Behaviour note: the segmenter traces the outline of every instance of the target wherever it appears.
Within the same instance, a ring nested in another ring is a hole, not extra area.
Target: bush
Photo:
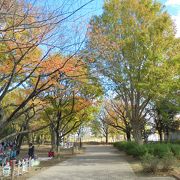
[[[118,147],[119,143],[120,142],[114,142],[113,145],[114,147]]]
[[[178,140],[171,141],[172,144],[176,144],[180,145],[180,139]]]
[[[171,150],[174,155],[177,159],[180,159],[180,145],[175,144],[171,144]]]
[[[114,147],[119,148],[117,149],[125,151],[126,149],[126,147],[127,143],[125,142],[116,142],[112,145],[114,145]]]
[[[154,143],[139,145],[134,142],[117,142],[119,143],[114,143],[114,146],[121,150],[125,151],[127,154],[132,155],[141,159],[142,160],[141,162],[143,166],[144,171],[148,172],[152,172],[154,173],[159,170],[167,171],[168,170],[172,169],[173,166],[176,162],[176,158],[180,159],[180,146],[179,144],[175,144],[169,143],[170,144],[160,143],[154,144]]]
[[[126,152],[129,152],[130,149],[131,151],[132,147],[133,149],[136,144],[133,142],[126,142],[122,141],[124,142],[118,142],[114,143],[114,146],[120,150],[122,150]]]
[[[142,145],[139,145],[135,147],[135,151],[133,155],[136,157],[137,155],[137,157],[141,157],[148,153],[148,151],[147,147]]]
[[[171,152],[171,150],[168,145],[169,144],[155,144],[153,145],[154,147],[153,154],[154,156],[158,156],[159,158],[163,158],[165,156],[167,156],[165,155]]]
[[[149,154],[155,155],[154,154],[154,145],[156,144],[145,144],[144,147],[145,145],[147,149]]]
[[[148,153],[154,156],[157,156],[158,158],[162,158],[166,156],[166,154],[168,154],[172,152],[174,156],[178,159],[180,159],[180,145],[178,144],[171,144],[159,143],[155,144],[153,143],[141,145],[139,145],[134,142],[117,142],[113,144],[115,145],[113,146],[117,147],[120,151],[121,150],[125,151],[128,155],[133,155],[135,157],[141,157]]]
[[[147,153],[148,151],[146,147],[145,146],[136,144],[137,145],[132,146],[132,148],[128,150],[128,152],[127,153],[134,156],[135,157],[141,157]]]
[[[148,153],[146,154],[143,156],[142,156],[141,160],[143,161],[141,161],[144,171],[147,172],[152,172],[154,173],[158,171],[159,169],[159,158],[158,158],[151,154]]]
[[[167,171],[173,169],[174,164],[176,163],[176,159],[173,154],[172,152],[171,152],[167,154],[161,159],[162,169],[163,171]]]
[[[173,154],[174,153],[170,152],[168,153],[164,156],[162,157],[164,158],[158,158],[158,157],[148,153],[143,156],[142,155],[141,161],[143,168],[145,172],[152,172],[154,173],[160,170],[165,171],[172,170],[175,163],[176,163],[176,159]]]
[[[133,155],[134,150],[137,145],[136,143],[132,142],[127,142],[127,143],[123,145],[125,150],[127,154],[132,155]]]
[[[117,142],[119,143],[114,143],[114,146],[118,148],[119,150],[123,150],[124,151],[129,155],[133,155],[135,157],[140,157],[146,154],[148,151],[146,147],[146,146],[136,144],[135,142]]]

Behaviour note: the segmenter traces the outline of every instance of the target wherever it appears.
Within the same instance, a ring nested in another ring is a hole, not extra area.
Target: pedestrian
[[[29,158],[34,159],[34,146],[31,142],[29,145],[29,147],[28,154]]]

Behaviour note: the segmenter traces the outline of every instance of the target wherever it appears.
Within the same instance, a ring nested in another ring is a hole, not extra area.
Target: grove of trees
[[[41,139],[43,135],[48,134],[51,138],[53,148],[58,148],[59,144],[64,136],[77,130],[81,124],[92,119],[94,111],[95,99],[102,94],[102,89],[98,81],[90,75],[88,68],[88,64],[86,64],[78,52],[82,43],[79,39],[79,48],[72,40],[70,41],[67,33],[63,27],[70,26],[69,19],[76,13],[93,1],[88,1],[72,11],[61,4],[56,9],[52,9],[45,3],[36,1],[2,0],[0,3],[0,116],[0,143],[10,139],[16,142],[19,149],[25,137],[29,141],[35,138],[35,132]],[[69,47],[70,52],[74,50],[76,45],[76,50],[72,53],[66,53]],[[75,28],[76,22],[73,23]]]
[[[89,57],[93,63],[92,68],[97,70],[100,79],[105,79],[103,82],[105,87],[109,86],[110,92],[115,101],[110,105],[112,110],[107,109],[107,113],[112,117],[112,111],[117,115],[114,119],[118,118],[116,122],[109,122],[112,126],[123,129],[127,132],[127,127],[131,132],[136,142],[142,144],[147,134],[157,130],[162,140],[162,131],[168,135],[169,131],[179,128],[179,122],[174,122],[174,117],[179,111],[179,77],[180,39],[175,37],[176,31],[175,26],[171,17],[164,9],[162,4],[156,1],[148,0],[111,0],[105,1],[102,15],[93,17],[90,22],[89,35],[84,53],[87,58]],[[123,127],[118,124],[123,122]],[[147,129],[147,126],[152,127],[151,129]]]
[[[180,78],[180,39],[175,36],[176,32],[175,24],[161,3],[151,0],[105,0],[102,15],[92,17],[85,38],[76,37],[80,42],[72,41],[65,27],[69,26],[73,16],[94,0],[90,0],[73,10],[65,8],[66,0],[58,7],[51,9],[46,3],[42,4],[38,1],[14,0],[0,0],[0,142],[10,139],[16,142],[19,150],[25,137],[26,141],[33,141],[38,137],[41,141],[46,136],[51,142],[53,149],[59,150],[59,145],[63,138],[73,133],[78,133],[84,125],[90,124],[92,131],[96,135],[100,134],[105,137],[108,143],[108,134],[124,133],[128,141],[135,140],[139,145],[148,139],[149,135],[157,132],[162,142],[164,133],[168,141],[170,131],[179,129],[180,121],[176,117],[179,113],[180,101],[179,96]],[[76,23],[74,22],[73,29]]]

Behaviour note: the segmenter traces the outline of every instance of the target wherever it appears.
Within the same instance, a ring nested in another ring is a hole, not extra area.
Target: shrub
[[[156,144],[145,144],[144,147],[145,145],[147,149],[149,154],[155,155],[154,154],[154,145]]]
[[[117,147],[120,151],[121,150],[125,151],[128,155],[133,155],[135,157],[141,157],[145,155],[147,153],[151,154],[158,157],[158,158],[162,158],[166,156],[166,154],[168,154],[172,152],[174,156],[178,159],[180,159],[180,145],[176,144],[171,144],[159,143],[155,144],[153,143],[141,145],[139,145],[134,142],[117,142],[113,144],[115,145],[113,146]]]
[[[173,154],[172,152],[168,153],[161,159],[162,170],[164,171],[167,171],[173,169],[174,164],[176,163],[176,159]]]
[[[174,155],[177,159],[180,159],[180,145],[175,144],[171,144],[170,148],[171,146],[171,150]]]
[[[114,147],[119,148],[117,149],[125,151],[126,147],[126,144],[128,143],[124,142],[116,142],[112,145],[114,145]]]
[[[170,142],[173,144],[179,144],[180,146],[180,139],[176,140]]]
[[[113,145],[114,147],[118,147],[119,143],[120,142],[114,142]]]
[[[146,154],[148,151],[146,147],[147,146],[141,145],[139,145],[134,142],[117,142],[119,143],[114,143],[114,146],[118,148],[119,150],[123,150],[124,151],[129,155],[133,155],[135,157],[140,157]]]
[[[147,153],[148,151],[146,147],[142,145],[135,144],[128,147],[130,148],[127,149],[127,153],[130,155],[133,155],[135,157],[141,157]]]
[[[147,155],[148,150],[146,146],[141,145],[137,145],[135,148],[135,151],[133,155],[139,157],[141,157],[145,155],[146,153]]]
[[[152,145],[154,146],[153,154],[154,156],[158,156],[160,158],[164,158],[162,157],[166,156],[166,154],[170,153],[170,149],[168,145],[169,144],[156,144]]]
[[[158,171],[159,169],[159,158],[158,158],[151,154],[147,153],[143,156],[142,156],[141,160],[143,161],[141,161],[143,168],[143,170],[146,172],[152,172],[154,173]]]
[[[135,149],[135,147],[138,145],[136,143],[132,142],[128,142],[124,145],[125,151],[128,153],[126,154],[133,155],[133,153]]]
[[[176,158],[180,159],[180,146],[179,144],[175,144],[169,143],[170,144],[160,143],[156,143],[158,144],[153,143],[141,145],[139,145],[134,142],[117,142],[119,143],[114,143],[114,146],[121,150],[125,151],[127,154],[132,155],[135,157],[139,157],[142,161],[141,162],[143,166],[144,171],[148,172],[152,172],[154,173],[159,170],[167,171],[168,170],[172,169],[176,162]]]
[[[118,142],[114,143],[114,146],[120,150],[122,150],[126,152],[128,152],[135,147],[136,143],[132,142],[128,142],[122,141],[124,142]]]

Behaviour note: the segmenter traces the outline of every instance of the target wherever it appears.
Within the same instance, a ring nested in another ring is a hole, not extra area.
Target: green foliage
[[[174,91],[172,90],[171,94],[167,95],[166,97],[160,100],[156,100],[155,103],[155,108],[156,114],[157,114],[155,118],[156,118],[156,130],[161,129],[165,131],[170,130],[178,130],[180,125],[180,124],[179,120],[175,118],[175,115],[179,113],[180,109],[179,102],[179,98],[177,95],[177,89],[174,89]]]
[[[176,144],[171,144],[171,150],[174,155],[177,159],[180,159],[180,145]]]
[[[154,144],[150,144],[138,145],[137,143],[133,142],[117,142],[113,144],[115,145],[114,146],[120,150],[122,150],[126,152],[127,154],[132,155],[141,159],[141,161],[143,168],[145,172],[152,172],[154,173],[158,171],[167,171],[173,169],[173,167],[176,163],[176,158],[179,158],[180,150],[180,145],[176,144],[159,144],[161,143]]]
[[[159,143],[155,144],[153,143],[141,145],[136,144],[138,143],[132,142],[118,142],[114,143],[114,146],[120,150],[122,150],[126,152],[127,154],[132,155],[135,157],[141,157],[148,153],[158,158],[162,159],[162,158],[167,156],[167,154],[172,154],[174,157],[179,158],[180,156],[180,145],[178,144],[174,144],[168,143],[170,144]]]
[[[155,173],[159,168],[158,169],[159,163],[159,159],[153,155],[148,153],[146,154],[143,156],[142,156],[141,160],[143,168],[145,172],[151,172]]]
[[[173,165],[174,166],[176,162],[176,158],[174,156],[172,152],[170,152],[166,153],[163,157],[164,158],[159,158],[159,157],[152,155],[154,154],[147,153],[143,156],[141,157],[141,161],[143,168],[145,172],[152,172],[154,173],[161,170],[162,171],[167,171],[173,169]]]
[[[141,157],[147,153],[148,151],[148,150],[145,146],[141,145],[139,145],[135,147],[134,151],[133,156],[137,157]]]
[[[165,154],[161,160],[161,163],[162,167],[161,167],[163,171],[167,171],[171,169],[173,169],[173,167],[176,161],[176,159],[173,154],[172,152],[169,152]]]
[[[172,19],[168,13],[163,10],[163,6],[159,2],[151,0],[146,1],[132,0],[125,0],[121,1],[117,0],[110,0],[105,2],[103,15],[94,17],[91,21],[89,39],[87,45],[87,51],[94,63],[98,71],[111,82],[110,84],[111,88],[118,92],[118,97],[120,101],[122,98],[126,106],[127,115],[132,125],[134,138],[139,144],[142,142],[141,131],[141,126],[146,123],[142,122],[143,117],[136,116],[149,109],[149,102],[155,101],[166,97],[173,92],[177,92],[180,83],[179,78],[179,49],[180,41],[175,36],[175,29]],[[163,114],[164,119],[168,119],[171,112]],[[132,103],[128,105],[129,102],[136,102],[136,104]],[[137,105],[139,108],[134,109]],[[126,98],[122,97],[126,94]]]
[[[180,146],[180,139],[175,140],[171,141],[171,143],[175,144],[179,144]]]
[[[138,145],[137,143],[133,142],[121,142],[119,143],[117,142],[113,145],[116,147],[120,150],[122,150],[126,152],[127,154],[132,155],[135,157],[140,157],[147,153],[147,151],[148,151],[146,147],[142,145]]]
[[[159,158],[163,158],[165,156],[170,153],[170,149],[168,145],[169,144],[151,144],[151,146],[153,146],[153,155],[159,157]],[[152,149],[152,147],[150,148]]]

